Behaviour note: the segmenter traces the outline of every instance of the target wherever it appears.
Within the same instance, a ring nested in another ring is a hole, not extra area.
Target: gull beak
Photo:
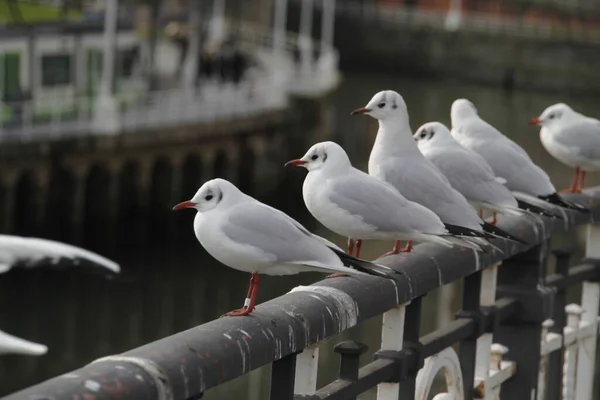
[[[351,115],[363,114],[367,114],[367,113],[371,112],[371,109],[365,108],[366,107],[361,107],[351,112]]]
[[[298,166],[304,166],[307,162],[300,159],[293,159],[295,160],[291,160],[286,163],[285,163],[284,167],[289,166],[287,165]]]
[[[539,118],[534,118],[529,121],[530,126],[531,125],[539,125],[541,121],[540,122]]]
[[[197,204],[190,201],[184,201],[174,206],[172,210],[180,210],[188,208],[194,208],[196,205]]]

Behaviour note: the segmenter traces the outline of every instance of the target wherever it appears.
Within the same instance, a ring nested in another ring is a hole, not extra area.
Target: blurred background
[[[315,141],[335,140],[345,148],[355,166],[365,169],[378,124],[367,117],[350,117],[349,112],[366,104],[375,92],[390,88],[404,95],[414,129],[431,120],[450,124],[449,109],[454,98],[466,97],[473,101],[482,117],[523,146],[560,189],[569,185],[572,171],[549,156],[541,146],[537,130],[526,123],[549,105],[564,101],[583,114],[600,117],[600,51],[600,4],[593,0],[49,0],[43,1],[0,0],[0,233],[42,237],[79,245],[119,261],[126,279],[108,280],[89,275],[45,270],[16,270],[0,276],[0,329],[49,346],[49,353],[41,357],[3,356],[0,360],[0,396],[79,367],[103,355],[119,353],[210,320],[243,304],[249,276],[222,266],[203,250],[193,235],[193,212],[171,213],[172,205],[191,198],[204,181],[216,177],[228,178],[244,191],[290,214],[315,232],[343,245],[346,241],[314,222],[304,207],[301,191],[305,170],[283,168],[284,161],[302,156]],[[338,359],[329,349],[339,341],[352,338],[370,345],[365,362],[379,346],[381,319],[377,317],[322,345],[319,387],[336,378]],[[268,397],[269,366],[206,393],[205,399],[230,398],[256,400]],[[424,298],[423,334],[448,321],[460,305],[459,282]],[[322,278],[319,273],[285,277],[263,277],[258,303]],[[584,230],[553,237],[553,245],[582,255]],[[361,255],[369,260],[389,250],[391,243],[367,242]],[[600,183],[600,176],[590,175],[587,186]]]

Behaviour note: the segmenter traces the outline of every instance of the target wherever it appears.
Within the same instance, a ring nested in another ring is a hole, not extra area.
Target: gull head
[[[403,98],[399,93],[391,90],[384,90],[386,91],[381,91],[374,95],[365,107],[359,108],[353,111],[350,115],[365,114],[381,121],[402,118],[407,115],[407,108]]]
[[[453,144],[455,140],[452,136],[448,128],[443,124],[439,122],[428,122],[419,127],[413,136],[419,147],[437,145],[449,145]]]
[[[470,100],[462,98],[464,99],[458,99],[453,102],[451,108],[451,115],[452,125],[455,126],[460,119],[468,118],[473,117],[478,115],[477,109],[473,103]]]
[[[242,194],[237,187],[228,181],[223,179],[217,178],[204,183],[192,198],[191,200],[185,201],[178,204],[173,207],[173,210],[179,210],[189,208],[195,209],[199,212],[205,212],[234,203]]]
[[[574,113],[572,109],[567,105],[563,103],[559,103],[548,107],[544,110],[540,116],[529,121],[531,125],[547,126],[548,127],[558,123],[559,121],[563,120]]]
[[[345,151],[341,146],[334,142],[328,141],[315,144],[311,147],[302,158],[289,161],[285,165],[301,166],[311,171],[321,170],[329,172],[343,170],[351,166],[350,160]]]

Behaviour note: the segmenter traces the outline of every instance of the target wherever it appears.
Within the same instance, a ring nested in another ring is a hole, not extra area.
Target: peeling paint
[[[246,362],[247,364],[246,354],[239,340],[236,340],[236,343],[240,351],[240,353],[242,360],[242,373],[244,373],[244,375],[247,371],[247,369]]]
[[[238,329],[238,331],[245,335],[249,338],[252,338],[252,336],[247,332],[241,329]]]
[[[295,333],[293,329],[289,324],[288,326],[288,333],[290,346],[291,348],[291,352],[296,352],[296,346]]]
[[[189,395],[189,391],[188,386],[189,379],[186,373],[185,367],[186,366],[182,365],[180,367],[181,376],[182,374],[185,390],[185,397],[186,399],[190,397]]]
[[[223,336],[230,340],[232,340],[232,338],[229,334],[225,333],[223,333]]]
[[[97,382],[92,380],[86,380],[84,383],[84,387],[88,390],[95,392],[99,391],[101,387],[100,383]]]
[[[330,301],[332,306],[334,306],[338,316],[338,328],[340,332],[349,328],[357,324],[359,311],[353,298],[346,293],[338,289],[325,286],[300,286],[293,289],[291,292],[300,292],[300,291],[313,293],[322,296]]]

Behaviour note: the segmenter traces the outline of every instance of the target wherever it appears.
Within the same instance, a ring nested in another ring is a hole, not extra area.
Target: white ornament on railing
[[[575,382],[577,371],[577,356],[578,344],[577,333],[583,309],[578,304],[570,304],[565,307],[567,315],[567,324],[564,330],[564,340],[565,352],[563,368],[563,400],[571,400],[575,398]]]
[[[464,393],[462,373],[458,356],[452,348],[448,347],[440,352],[425,359],[424,365],[419,371],[417,375],[416,384],[415,400],[427,400],[429,396],[435,377],[440,370],[444,371],[447,389],[447,393],[438,394],[434,399],[439,400],[445,399],[450,400],[460,400],[464,399]]]

